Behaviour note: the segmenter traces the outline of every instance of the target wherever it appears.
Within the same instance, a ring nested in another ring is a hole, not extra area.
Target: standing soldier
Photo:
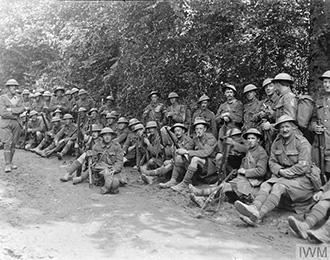
[[[69,112],[69,104],[68,100],[64,95],[65,90],[64,87],[58,86],[56,86],[54,92],[55,96],[51,99],[51,111],[53,111],[57,109],[59,109],[63,112],[61,113],[65,113]]]
[[[326,71],[320,78],[323,83],[324,94],[320,96],[320,98],[316,100],[314,113],[312,118],[311,125],[312,130],[314,131],[316,135],[314,139],[312,153],[312,157],[313,161],[320,167],[323,175],[324,173],[329,181],[330,175],[330,108],[330,71]]]
[[[150,121],[154,121],[156,122],[158,127],[160,128],[162,125],[164,119],[165,113],[165,108],[164,104],[159,101],[159,95],[158,91],[152,91],[148,96],[151,100],[150,104],[145,108],[143,113],[142,116],[142,121],[145,123]]]
[[[260,111],[256,115],[257,121],[259,122],[260,126],[263,136],[263,146],[269,155],[272,143],[275,138],[276,132],[273,126],[275,122],[275,106],[277,103],[279,98],[275,90],[275,86],[271,78],[266,78],[262,85],[264,89],[266,94],[266,98],[262,102],[260,107]]]
[[[209,127],[208,126],[208,131],[214,135],[216,138],[217,136],[217,129],[215,115],[212,111],[208,109],[208,107],[210,99],[207,95],[204,94],[199,98],[198,103],[200,106],[200,108],[194,112],[193,117],[192,116],[193,123],[196,119],[197,118],[202,118],[205,120]]]
[[[86,90],[82,89],[80,89],[78,93],[79,99],[77,102],[75,110],[76,109],[82,107],[86,108],[87,111],[89,111],[94,107],[94,103],[92,99],[88,97],[88,94]]]
[[[296,119],[297,105],[296,97],[294,93],[292,92],[291,87],[293,83],[293,79],[289,74],[283,73],[279,73],[281,74],[276,75],[274,79],[272,81],[274,84],[276,89],[279,93],[279,97],[278,101],[275,106],[275,120],[277,121],[281,116],[286,115],[292,117],[295,121]]]
[[[252,84],[248,84],[248,85],[244,87],[244,91],[243,92],[245,96],[247,101],[244,105],[243,116],[243,125],[242,130],[243,132],[251,128],[256,128],[257,126],[257,119],[255,115],[259,112],[261,104],[261,102],[257,99],[256,95],[257,93],[256,92],[258,88],[256,86]]]
[[[12,164],[15,151],[15,147],[20,135],[20,127],[18,121],[19,114],[23,112],[24,108],[20,99],[16,94],[16,89],[19,85],[15,79],[11,79],[6,82],[6,93],[0,96],[0,114],[1,118],[0,123],[0,138],[4,145],[5,172],[10,172],[18,167]]]
[[[168,100],[170,101],[171,105],[166,108],[165,117],[165,124],[171,127],[172,126],[177,123],[186,124],[184,125],[189,125],[191,119],[190,116],[190,112],[185,105],[182,105],[178,103],[179,94],[172,92],[168,95]]]
[[[242,126],[243,108],[243,103],[235,98],[235,94],[237,93],[235,86],[228,84],[226,84],[224,90],[224,94],[226,98],[226,102],[225,102],[219,106],[216,116],[216,121],[217,123],[220,127],[219,131],[218,138],[223,138],[228,130],[234,128],[239,128]]]
[[[269,166],[272,173],[272,177],[261,185],[259,192],[257,193],[252,205],[248,205],[239,201],[235,201],[235,207],[241,215],[241,219],[248,224],[254,225],[260,222],[264,216],[278,206],[282,197],[289,197],[289,205],[284,206],[290,206],[298,213],[302,213],[309,205],[314,192],[314,186],[310,179],[307,175],[311,173],[311,146],[305,137],[295,130],[297,127],[293,118],[287,115],[282,115],[274,126],[279,129],[279,133],[272,146],[269,162]]]
[[[180,183],[176,185],[171,187],[174,191],[182,192],[188,189],[188,185],[192,183],[192,179],[197,172],[200,178],[205,180],[210,177],[216,173],[215,160],[217,141],[213,134],[206,132],[208,124],[203,118],[196,118],[194,124],[195,132],[196,134],[193,139],[193,149],[188,150],[184,148],[180,148],[176,150],[177,155],[189,156],[189,161],[187,164],[175,166],[172,174],[175,173],[175,179],[180,175],[186,170],[183,179]]]

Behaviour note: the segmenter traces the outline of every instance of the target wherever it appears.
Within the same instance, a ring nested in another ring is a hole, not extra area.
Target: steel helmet
[[[111,95],[110,95],[106,97],[106,100],[110,100],[114,101],[114,97]]]
[[[45,96],[51,97],[52,95],[50,91],[45,91],[43,94],[43,96],[47,97]]]
[[[129,120],[129,125],[127,126],[131,127],[141,122],[137,119],[135,118],[133,118]]]
[[[22,93],[22,95],[29,95],[30,93],[28,89],[24,89]]]
[[[323,75],[318,78],[322,80],[324,80],[322,79],[329,78],[330,78],[330,70],[327,71],[322,74]]]
[[[74,88],[71,89],[71,94],[73,94],[79,92],[79,89],[74,87]]]
[[[151,128],[157,128],[158,126],[156,122],[157,121],[149,121],[148,123],[147,121],[146,128],[146,129]]]
[[[86,108],[82,107],[81,106],[78,110],[78,112],[86,112],[88,110]]]
[[[73,119],[73,116],[70,114],[65,114],[63,117],[64,121],[66,119]]]
[[[109,127],[106,127],[102,129],[100,133],[100,135],[106,134],[109,133],[113,135],[116,135],[116,132]]]
[[[118,124],[122,123],[127,124],[129,123],[127,119],[124,117],[120,117],[117,122]]]
[[[247,139],[247,137],[249,134],[253,134],[260,138],[262,137],[262,135],[258,129],[254,128],[251,128],[249,129],[242,135],[244,139]]]
[[[58,91],[63,91],[64,93],[65,89],[63,86],[55,86],[54,93],[56,93]]]
[[[10,79],[6,82],[5,86],[19,86],[18,82],[14,79]]]
[[[225,83],[225,85],[224,90],[229,89],[234,90],[232,91],[237,92],[236,87],[235,86],[231,84]]]
[[[35,115],[38,115],[38,112],[34,110],[32,110],[29,114],[30,118],[31,117]]]
[[[206,126],[207,128],[209,125],[205,120],[205,119],[201,117],[196,117],[193,125],[194,127],[199,124],[202,124]]]
[[[205,94],[204,94],[199,98],[198,103],[200,103],[204,101],[208,101],[211,99]]]
[[[53,117],[51,121],[52,123],[57,122],[61,120],[61,118],[57,116]]]
[[[110,112],[112,113],[107,113],[106,118],[106,119],[110,119],[111,118],[116,119],[117,117],[113,114],[115,113]]]
[[[232,128],[232,129],[227,130],[226,135],[226,137],[229,137],[237,135],[241,135],[242,133],[240,129],[236,128]]]
[[[159,96],[159,92],[157,91],[151,91],[148,96],[149,98],[153,95],[155,94],[155,95]]]
[[[253,91],[259,89],[253,84],[249,84],[245,86],[243,92],[245,94],[248,92]]]
[[[39,92],[35,92],[34,95],[34,97],[38,97],[43,95]]]
[[[144,130],[144,128],[143,124],[139,123],[135,125],[133,131],[135,132],[142,129]]]
[[[185,130],[186,133],[188,129],[184,124],[180,123],[175,123],[171,128],[170,130],[173,132],[175,131],[173,130],[177,127],[179,127]]]
[[[168,99],[175,98],[179,98],[179,95],[175,92],[171,92],[170,94],[169,92]]]
[[[36,91],[42,93],[45,91],[42,87],[37,87]]]
[[[65,93],[65,95],[71,95],[72,94],[71,90],[66,90]]]
[[[293,83],[293,79],[289,74],[285,73],[280,73],[276,75],[275,78],[271,81],[274,82],[279,82],[284,81],[288,82]]]
[[[275,128],[277,128],[278,129],[282,123],[287,122],[292,122],[296,124],[297,124],[296,120],[294,119],[290,116],[286,115],[283,115],[279,117],[275,124]]]
[[[91,129],[92,131],[93,132],[101,132],[101,130],[102,130],[98,124],[92,124],[91,128],[93,129]]]
[[[270,84],[270,82],[271,84],[273,79],[271,78],[267,78],[263,81],[262,86],[263,88]]]
[[[78,93],[78,96],[86,94],[87,95],[88,94],[86,90],[84,89],[80,89]]]
[[[95,111],[96,112],[98,112],[97,108],[91,108],[89,112],[90,114]]]

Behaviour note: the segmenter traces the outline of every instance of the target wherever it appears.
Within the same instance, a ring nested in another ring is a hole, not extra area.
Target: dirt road
[[[137,172],[130,168],[125,170],[129,181],[129,186],[120,189],[120,193],[116,195],[100,195],[97,187],[89,189],[87,184],[74,186],[70,183],[60,183],[59,178],[63,173],[66,165],[56,159],[44,159],[26,151],[17,151],[16,159],[19,169],[7,175],[2,172],[0,176],[0,259],[140,259],[233,259],[237,260],[260,259],[293,259],[295,255],[295,245],[304,242],[296,239],[287,231],[286,216],[279,212],[266,219],[266,223],[257,228],[247,227],[239,220],[231,204],[225,203],[216,215],[198,219],[194,217],[199,210],[185,197],[168,190],[161,190],[155,186],[147,186],[140,183]]]

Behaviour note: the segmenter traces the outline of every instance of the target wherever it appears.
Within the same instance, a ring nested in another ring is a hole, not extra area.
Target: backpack
[[[299,95],[296,97],[297,101],[297,110],[296,119],[299,127],[303,128],[307,128],[311,120],[314,108],[314,102],[313,98],[309,95]]]

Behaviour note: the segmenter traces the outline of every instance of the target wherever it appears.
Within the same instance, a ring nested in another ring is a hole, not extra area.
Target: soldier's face
[[[203,136],[206,130],[206,128],[203,124],[199,124],[195,126],[195,132],[197,136],[198,137],[199,137]]]
[[[67,125],[71,124],[72,120],[70,119],[65,119],[64,122],[65,125]]]
[[[109,133],[105,133],[107,134],[103,134],[102,138],[103,136],[103,141],[106,143],[110,143],[113,137],[113,135]]]
[[[137,136],[141,136],[140,137],[143,135],[144,131],[144,129],[141,129],[137,131]]]
[[[174,133],[177,138],[179,139],[183,136],[184,132],[184,131],[185,130],[180,127],[175,127],[174,129]]]
[[[91,113],[91,116],[94,120],[97,116],[97,113],[98,112],[94,111]]]
[[[87,96],[87,94],[83,94],[79,96],[81,97],[80,98],[83,100],[85,100]]]
[[[155,129],[157,128],[147,128],[147,133],[148,135],[152,135],[155,134],[157,130]]]
[[[252,134],[250,134],[247,136],[247,140],[248,146],[250,149],[256,147],[257,143],[258,145],[259,139],[257,138],[258,137]]]
[[[154,93],[151,97],[151,101],[154,103],[156,103],[158,99],[158,96],[155,94]]]
[[[247,100],[251,101],[252,100],[253,100],[256,95],[256,92],[254,91],[248,91],[250,92],[246,93]]]
[[[52,97],[48,96],[44,96],[44,100],[46,101],[50,101],[50,98]]]
[[[120,123],[118,124],[117,125],[118,129],[121,130],[125,129],[127,124],[125,123]]]
[[[54,125],[57,127],[59,127],[61,123],[60,121],[56,121],[55,123],[54,121]]]
[[[28,99],[29,95],[30,94],[23,94],[23,99],[26,100]]]
[[[92,133],[92,137],[93,139],[97,139],[99,136],[99,132],[95,131],[93,132]]]
[[[107,123],[111,125],[112,124],[114,123],[114,119],[112,118],[108,118],[107,121]]]
[[[177,99],[175,98],[170,98],[170,103],[173,104],[175,103]]]
[[[36,121],[37,117],[37,115],[33,115],[32,117],[31,115],[31,121]]]
[[[8,90],[10,93],[10,94],[15,95],[16,93],[16,86],[7,86]]]
[[[107,100],[107,105],[110,105],[108,106],[112,105],[113,101],[110,99]]]
[[[206,109],[208,105],[208,101],[202,101],[201,103],[201,107],[202,109]]]
[[[58,97],[62,97],[64,94],[65,93],[61,90],[58,90],[56,93],[57,98]]]
[[[273,95],[275,91],[275,88],[274,83],[269,83],[271,84],[266,85],[265,90],[266,95],[269,96]]]
[[[228,100],[232,100],[234,97],[234,91],[231,89],[226,89],[224,94],[225,94],[226,99]]]
[[[329,78],[325,78],[324,80],[323,78],[323,85],[325,92],[330,93],[330,79]]]
[[[293,123],[289,122],[285,122],[280,125],[280,134],[281,134],[283,138],[287,139],[288,138],[292,136],[290,135],[292,135],[295,128],[295,125]]]

